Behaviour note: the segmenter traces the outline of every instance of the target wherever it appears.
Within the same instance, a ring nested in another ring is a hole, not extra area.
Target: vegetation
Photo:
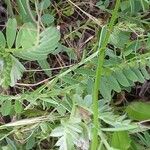
[[[14,1],[10,0],[0,1],[0,106],[0,150],[87,150],[150,150],[150,111],[150,81],[150,32],[150,11],[149,13],[150,4],[149,0],[96,0],[86,0],[82,1],[70,0],[18,0]]]

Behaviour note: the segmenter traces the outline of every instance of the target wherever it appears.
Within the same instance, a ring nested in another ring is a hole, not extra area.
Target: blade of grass
[[[99,123],[98,116],[99,116],[98,99],[98,95],[99,87],[101,80],[101,78],[103,70],[103,66],[105,55],[105,50],[107,46],[111,32],[113,29],[114,24],[117,17],[119,7],[120,3],[120,0],[117,0],[116,3],[114,10],[113,10],[111,19],[109,23],[105,37],[103,43],[102,42],[101,46],[98,51],[99,51],[98,61],[98,65],[96,71],[95,80],[93,90],[93,103],[92,107],[93,111],[93,125],[94,125],[93,129],[92,142],[91,146],[91,150],[97,150],[98,146],[98,139]]]

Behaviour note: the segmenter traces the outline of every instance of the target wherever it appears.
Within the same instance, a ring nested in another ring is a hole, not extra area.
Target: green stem
[[[116,2],[115,9],[113,11],[111,19],[109,23],[105,37],[103,42],[101,46],[101,48],[99,48],[98,65],[96,71],[95,81],[93,89],[93,107],[92,105],[93,111],[93,126],[94,124],[93,131],[93,136],[92,141],[91,150],[97,150],[98,144],[98,132],[100,127],[99,126],[99,121],[98,116],[99,116],[98,99],[98,93],[101,80],[102,73],[103,71],[103,67],[105,55],[105,50],[109,41],[109,38],[111,33],[113,29],[114,24],[117,17],[119,7],[120,3],[120,0],[117,0]]]

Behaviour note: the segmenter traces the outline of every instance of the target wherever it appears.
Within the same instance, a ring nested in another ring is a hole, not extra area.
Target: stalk
[[[100,129],[98,116],[99,116],[98,99],[98,93],[101,80],[103,69],[104,60],[105,56],[105,50],[109,41],[109,39],[111,32],[112,32],[115,21],[116,20],[120,3],[120,0],[116,0],[116,4],[114,9],[112,15],[111,19],[107,28],[107,30],[103,43],[102,42],[101,46],[98,51],[99,51],[98,61],[98,65],[96,71],[95,80],[93,90],[93,102],[92,106],[93,112],[93,126],[94,124],[93,131],[91,149],[92,150],[97,150],[98,146],[98,133],[99,129]]]

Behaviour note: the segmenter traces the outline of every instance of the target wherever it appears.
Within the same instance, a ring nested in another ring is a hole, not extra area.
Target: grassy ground
[[[110,0],[86,0],[82,1],[70,0],[50,0],[18,0],[14,1],[10,0],[0,1],[0,103],[0,150],[90,150],[150,150],[150,134],[149,130],[150,114],[149,110],[150,108],[150,73],[149,69],[150,65],[150,17],[149,7],[150,3],[148,0]]]

